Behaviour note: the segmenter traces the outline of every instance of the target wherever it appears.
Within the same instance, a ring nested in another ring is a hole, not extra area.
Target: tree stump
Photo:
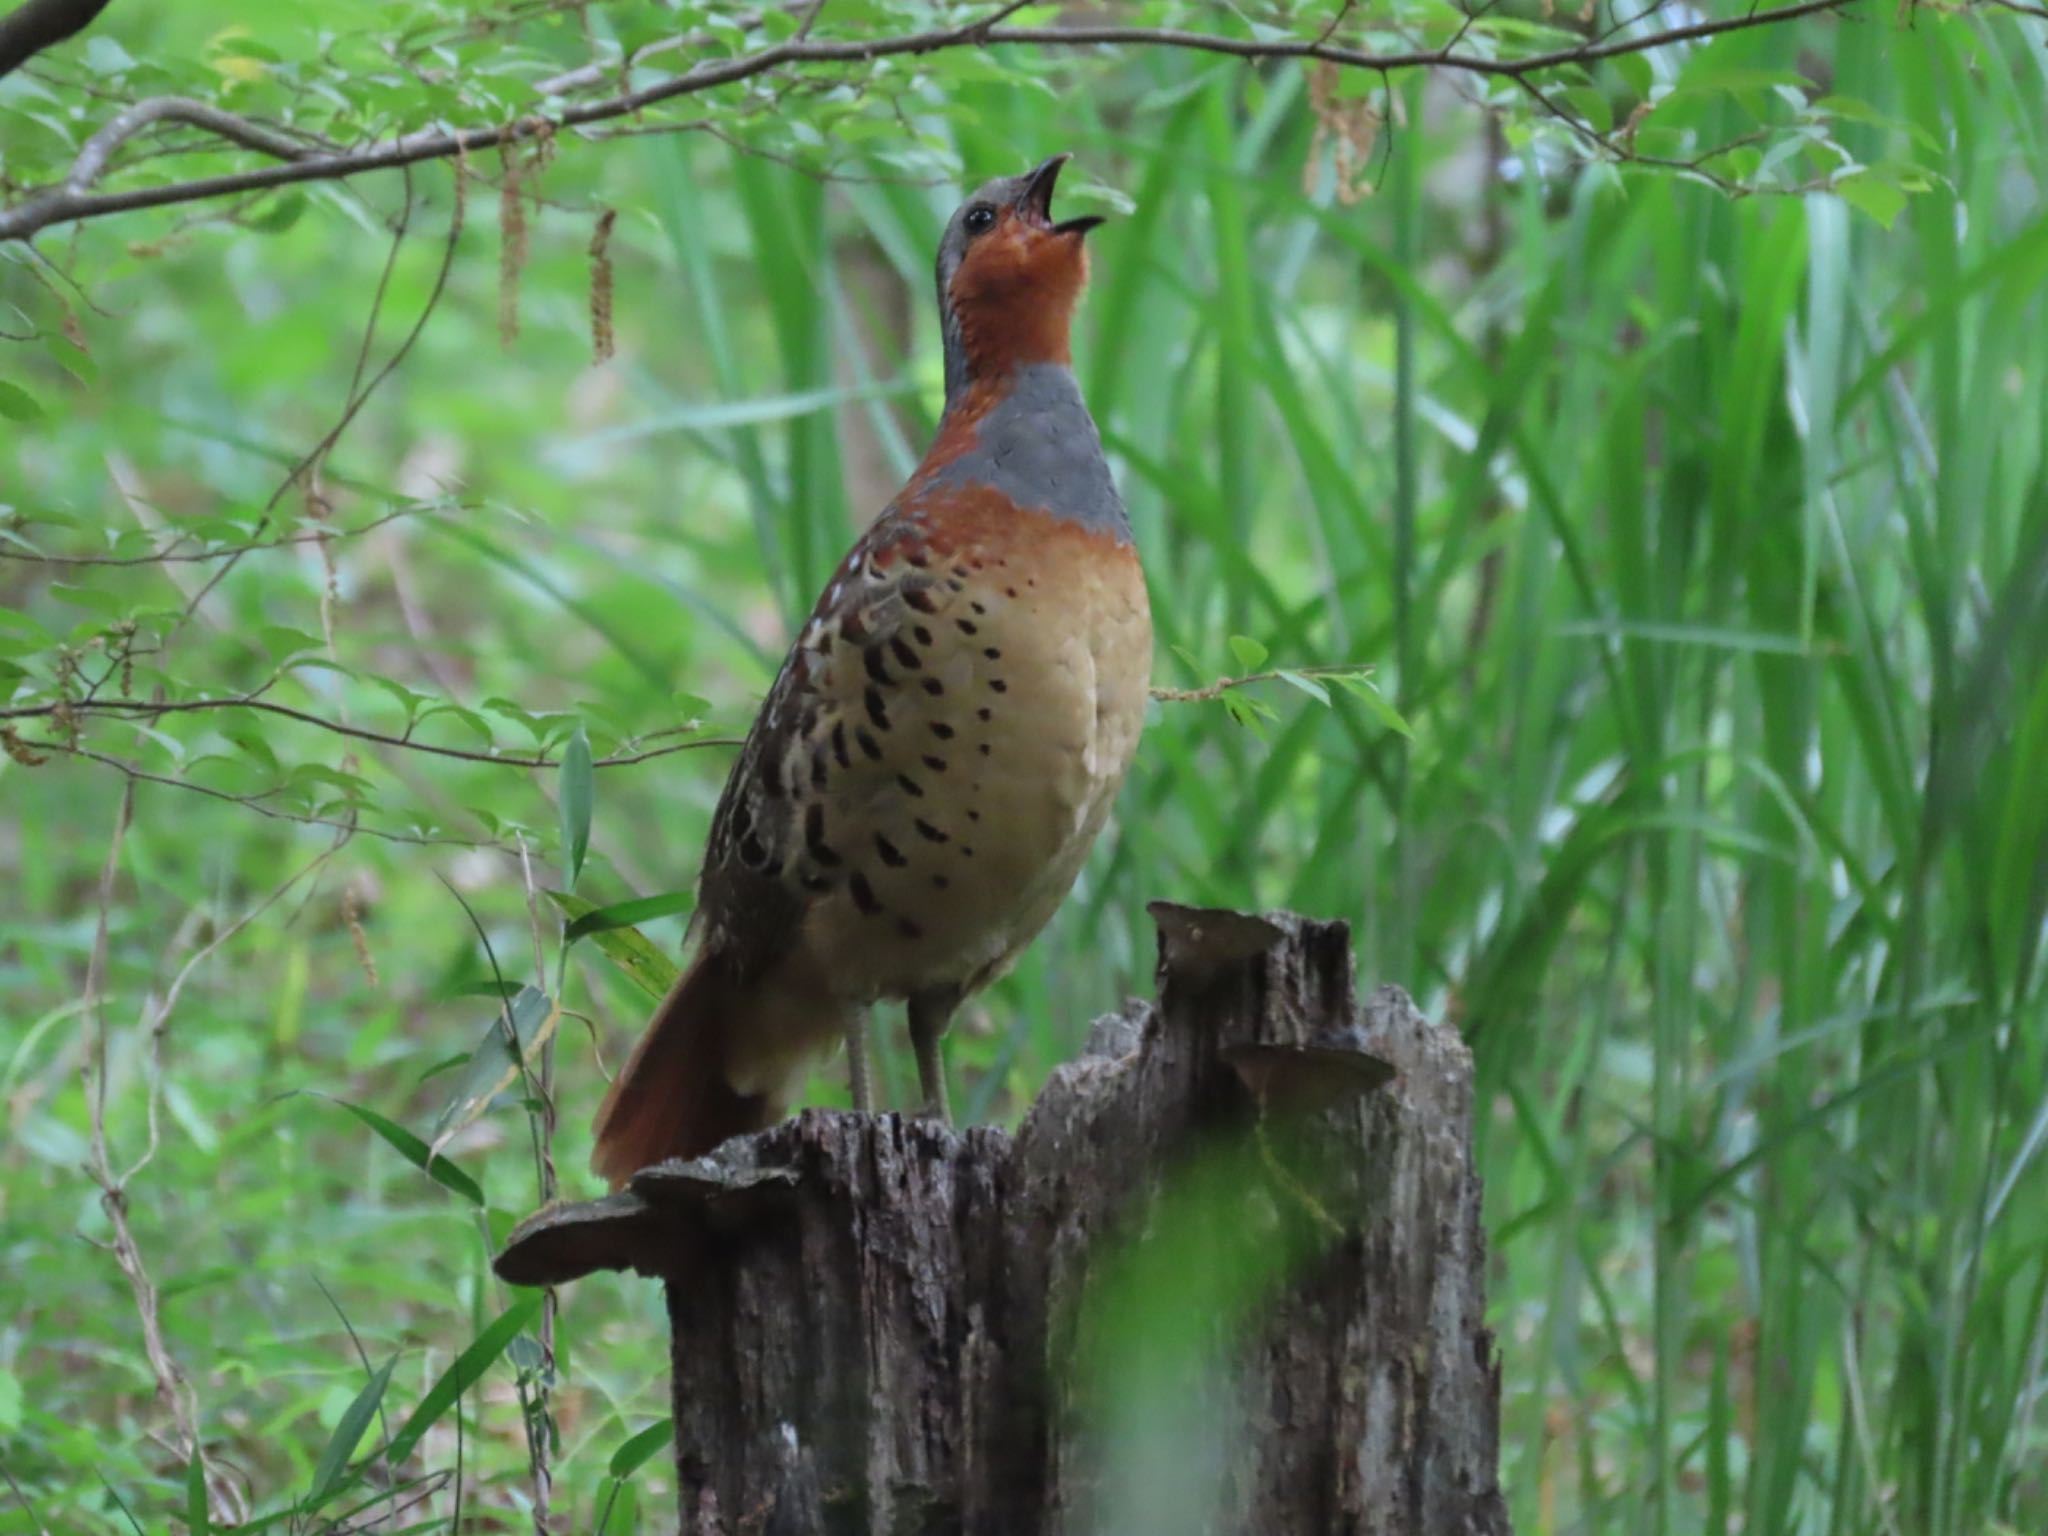
[[[514,1232],[496,1268],[511,1283],[555,1284],[607,1267],[660,1277],[668,1293],[682,1531],[698,1536],[968,1532],[1002,1536],[1213,1532],[1242,1536],[1504,1536],[1509,1526],[1496,1483],[1499,1377],[1483,1313],[1479,1183],[1470,1163],[1471,1059],[1455,1031],[1430,1025],[1397,988],[1357,1001],[1346,924],[1159,905],[1158,998],[1097,1021],[1086,1055],[1056,1071],[1016,1132],[816,1109],[696,1159],[646,1169],[619,1195],[541,1211]]]

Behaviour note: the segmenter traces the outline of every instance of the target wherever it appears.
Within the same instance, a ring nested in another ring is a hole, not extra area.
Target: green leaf
[[[266,234],[282,233],[296,224],[308,205],[308,199],[302,191],[294,188],[285,190],[262,211],[241,221],[244,227]]]
[[[601,952],[654,999],[663,997],[674,983],[680,968],[637,929],[604,927],[591,930],[590,936]],[[602,910],[586,899],[565,892],[549,891],[548,896],[572,922]]]
[[[115,594],[98,588],[84,587],[62,582],[52,582],[47,590],[49,595],[65,602],[111,617],[121,613],[122,600]]]
[[[1860,172],[1834,181],[1831,190],[1851,206],[1874,220],[1882,227],[1889,230],[1906,205],[1906,195],[1893,181],[1865,172]]]
[[[564,937],[567,941],[636,925],[641,922],[690,911],[695,905],[695,892],[690,889],[683,889],[595,908],[575,917],[565,929]]]
[[[434,1155],[424,1141],[380,1114],[355,1103],[321,1094],[316,1095],[342,1107],[369,1127],[410,1162],[438,1183],[481,1208],[486,1204],[481,1189],[461,1168],[447,1158]]]
[[[257,629],[257,637],[274,660],[281,661],[298,654],[326,651],[327,645],[324,639],[294,628],[278,625],[266,625]]]
[[[496,1360],[538,1312],[547,1292],[537,1289],[516,1302],[481,1332],[434,1384],[394,1438],[385,1456],[394,1467],[407,1459],[423,1437]]]
[[[1226,712],[1234,721],[1261,741],[1268,740],[1266,729],[1254,702],[1239,692],[1225,692],[1221,697],[1221,702]]]
[[[364,680],[386,691],[397,701],[404,712],[409,724],[414,720],[422,706],[430,702],[427,697],[391,679],[375,674],[364,674]]]
[[[631,1476],[654,1455],[672,1443],[674,1432],[673,1418],[665,1418],[649,1425],[631,1436],[616,1449],[609,1462],[609,1472],[615,1478],[623,1480]]]
[[[1229,638],[1229,646],[1241,670],[1247,673],[1256,672],[1264,666],[1269,654],[1267,647],[1260,642],[1247,636],[1236,635]]]
[[[185,1492],[187,1525],[190,1536],[211,1536],[213,1525],[202,1456],[195,1450],[188,1461]]]
[[[396,1362],[395,1356],[370,1377],[338,1421],[316,1467],[310,1498],[314,1503],[322,1500],[341,1478],[362,1437],[380,1405]]]
[[[418,715],[416,724],[423,725],[432,718],[443,715],[452,716],[468,728],[486,749],[496,749],[495,735],[489,723],[478,713],[455,703],[443,701],[432,705]]]
[[[551,1038],[560,1019],[560,1005],[539,989],[529,986],[522,989],[505,1010],[491,1020],[453,1094],[436,1121],[429,1153],[437,1158],[449,1140],[481,1115],[497,1095],[519,1079],[523,1064]],[[506,1013],[517,1048],[507,1036]]]
[[[23,422],[33,422],[41,419],[45,413],[39,401],[25,390],[5,380],[0,380],[0,416]]]
[[[115,39],[105,34],[95,34],[88,39],[82,53],[83,61],[88,69],[103,76],[120,74],[137,68],[137,61]]]
[[[593,804],[593,782],[592,759],[586,732],[579,721],[569,740],[561,760],[559,797],[565,867],[565,883],[572,890],[584,862],[589,842]]]
[[[1414,733],[1409,724],[1376,687],[1362,674],[1338,673],[1330,674],[1330,678],[1367,705],[1369,711],[1385,726],[1405,738],[1413,739]]]
[[[1298,689],[1326,707],[1330,705],[1331,699],[1327,689],[1320,681],[1295,671],[1280,669],[1277,673],[1279,679]]]

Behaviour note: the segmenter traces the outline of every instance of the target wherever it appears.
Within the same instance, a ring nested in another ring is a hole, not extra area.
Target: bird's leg
[[[845,1030],[851,1092],[854,1110],[863,1114],[872,1114],[874,1110],[873,1078],[868,1049],[868,1017],[865,1009],[854,1009],[849,1013]]]
[[[918,994],[910,998],[908,1004],[908,1025],[917,1063],[922,1094],[924,1099],[923,1111],[949,1127],[952,1123],[940,1041],[960,998],[957,991],[945,990]]]

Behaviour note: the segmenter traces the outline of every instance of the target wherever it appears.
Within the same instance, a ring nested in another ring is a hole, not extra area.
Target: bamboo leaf
[[[592,758],[585,728],[579,720],[566,746],[561,760],[559,798],[566,885],[572,890],[579,875],[588,849],[593,809],[593,781]]]
[[[361,1105],[322,1094],[317,1094],[347,1111],[371,1129],[389,1145],[436,1182],[481,1208],[486,1203],[481,1189],[470,1176],[448,1158],[435,1155],[426,1142],[382,1115]]]
[[[679,967],[637,928],[604,922],[585,930],[595,946],[646,993],[657,999],[664,997],[679,973]],[[570,920],[572,928],[578,921],[632,905],[624,902],[613,908],[601,908],[585,899],[568,893],[551,891],[547,895]],[[651,902],[662,902],[669,898],[646,898]]]
[[[485,1328],[443,1373],[395,1435],[385,1457],[393,1467],[404,1462],[426,1434],[470,1387],[474,1385],[537,1314],[547,1292],[536,1290],[523,1296]]]
[[[652,1423],[628,1438],[613,1454],[609,1463],[609,1473],[615,1478],[623,1480],[628,1478],[657,1453],[672,1443],[674,1434],[673,1418],[667,1418]]]
[[[587,911],[570,922],[564,932],[564,938],[571,941],[587,936],[630,927],[641,922],[690,911],[695,906],[695,891],[685,889],[617,903]]]
[[[341,1479],[362,1437],[380,1406],[396,1362],[395,1356],[375,1372],[344,1411],[338,1420],[316,1467],[309,1504],[321,1502]]]

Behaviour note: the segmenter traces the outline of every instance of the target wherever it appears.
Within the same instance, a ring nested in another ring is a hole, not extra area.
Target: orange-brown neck
[[[984,386],[996,384],[1035,363],[1069,364],[1071,320],[1087,276],[1087,259],[1078,233],[1064,233],[1007,212],[1001,223],[975,243],[952,276],[944,294],[947,341],[947,420],[966,410],[969,397]]]

